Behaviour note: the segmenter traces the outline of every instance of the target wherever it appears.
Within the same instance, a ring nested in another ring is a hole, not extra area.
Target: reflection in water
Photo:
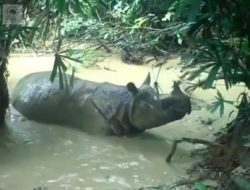
[[[0,189],[9,190],[28,190],[38,186],[46,186],[51,190],[76,190],[80,189],[87,190],[118,190],[131,189],[142,186],[151,186],[170,182],[183,175],[185,170],[192,162],[189,157],[189,153],[179,148],[173,162],[170,166],[165,163],[165,158],[170,147],[166,140],[168,133],[170,139],[176,136],[180,136],[187,133],[188,127],[179,122],[164,128],[152,130],[148,133],[135,137],[107,137],[90,135],[81,131],[75,130],[68,127],[64,127],[53,125],[47,125],[25,120],[17,113],[11,110],[11,116],[8,117],[8,130],[1,132],[0,143]],[[112,72],[105,70],[97,70],[83,69],[79,71],[84,77],[90,80],[103,81],[109,81],[118,84],[125,84],[130,81],[134,81],[138,86],[142,81],[151,67],[141,66],[125,65],[118,60],[111,57],[102,64],[110,68],[114,68],[118,72]],[[12,57],[9,66],[11,73],[9,81],[10,92],[20,78],[28,73],[52,69],[53,57],[25,58]],[[172,71],[165,71],[169,73],[160,75],[161,79],[160,86],[169,91],[172,84],[172,80],[176,77],[176,73]],[[127,73],[130,73],[130,78],[127,78]]]

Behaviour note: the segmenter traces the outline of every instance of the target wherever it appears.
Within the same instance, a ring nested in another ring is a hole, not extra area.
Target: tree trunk
[[[0,69],[0,127],[3,127],[5,124],[5,119],[6,111],[9,105],[9,96],[7,84],[7,77],[6,75],[7,71],[6,67],[7,61],[2,61]]]

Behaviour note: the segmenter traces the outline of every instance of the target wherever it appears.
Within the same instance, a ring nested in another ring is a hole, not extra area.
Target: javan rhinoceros
[[[173,90],[169,96],[164,98],[158,98],[154,88],[150,87],[150,77],[149,75],[140,88],[136,88],[135,84],[131,82],[125,86],[121,86],[105,82],[99,83],[85,80],[75,77],[73,84],[66,89],[60,89],[59,84],[59,78],[56,77],[52,84],[49,79],[51,72],[40,72],[27,75],[18,82],[13,92],[12,99],[13,107],[28,119],[40,122],[69,125],[83,128],[87,127],[85,121],[90,119],[95,120],[95,116],[89,115],[89,111],[105,119],[108,125],[105,125],[105,131],[116,135],[131,135],[141,133],[148,129],[160,126],[173,121],[181,119],[187,114],[191,113],[191,105],[189,97],[182,92],[176,82],[174,82]]]

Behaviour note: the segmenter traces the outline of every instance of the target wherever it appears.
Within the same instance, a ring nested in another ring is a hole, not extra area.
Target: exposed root
[[[155,189],[160,190],[170,190],[177,187],[182,186],[188,185],[192,185],[199,181],[206,179],[207,175],[205,174],[201,175],[196,178],[192,179],[183,179],[175,182],[169,185],[162,185],[151,187],[142,187],[137,190],[151,190]]]
[[[168,185],[165,189],[169,189],[168,190],[172,189],[176,187],[187,185],[192,185],[199,181],[206,179],[207,175],[205,174],[203,175],[196,177],[198,178],[190,179],[186,179],[180,180],[172,184]]]
[[[171,162],[171,160],[176,151],[177,147],[179,143],[185,142],[193,144],[200,144],[207,145],[211,146],[222,147],[222,145],[215,142],[212,142],[201,139],[191,138],[181,138],[183,139],[174,140],[171,150],[169,154],[166,159],[166,162]]]

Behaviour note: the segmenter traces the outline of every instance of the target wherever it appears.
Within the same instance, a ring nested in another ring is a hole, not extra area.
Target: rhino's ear
[[[173,95],[184,95],[180,88],[179,84],[181,84],[177,81],[174,81],[173,85],[173,89],[171,93]]]
[[[174,90],[175,88],[179,88],[180,82],[181,81],[175,81],[174,80],[173,85]]]
[[[148,74],[142,85],[142,86],[145,85],[150,85],[151,81],[151,77],[149,72]]]
[[[136,96],[138,94],[138,90],[134,83],[133,82],[129,82],[126,86],[127,86],[128,91],[129,91],[134,95],[132,96]]]

